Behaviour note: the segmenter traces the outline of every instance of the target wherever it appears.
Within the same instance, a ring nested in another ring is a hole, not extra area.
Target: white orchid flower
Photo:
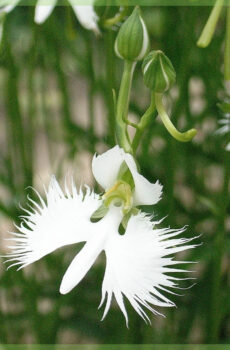
[[[81,25],[85,28],[89,30],[93,30],[96,34],[99,34],[99,30],[97,22],[98,22],[98,17],[94,10],[94,9],[92,5],[74,5],[74,0],[69,0],[69,2],[72,7],[75,14]],[[35,10],[35,22],[39,24],[42,24],[49,17],[57,3],[57,0],[51,0],[49,1],[49,5],[44,5],[44,0],[38,0]]]
[[[70,264],[61,282],[60,291],[63,295],[70,292],[84,277],[102,251],[106,253],[106,268],[102,288],[102,297],[100,306],[106,301],[103,317],[105,317],[110,307],[112,298],[114,296],[128,324],[128,317],[124,301],[124,295],[139,315],[146,321],[150,321],[143,307],[156,314],[160,314],[153,306],[173,307],[174,303],[164,296],[163,292],[173,293],[170,288],[179,288],[177,282],[182,278],[169,276],[168,273],[176,273],[186,271],[173,266],[183,263],[173,259],[173,255],[178,252],[196,247],[190,243],[193,239],[177,238],[185,229],[176,230],[165,228],[155,228],[160,222],[152,222],[150,217],[140,212],[130,217],[124,235],[120,235],[119,227],[123,218],[122,203],[116,200],[111,203],[105,216],[99,222],[92,222],[91,217],[104,201],[96,194],[88,188],[84,195],[81,188],[78,192],[73,182],[71,188],[66,185],[63,191],[53,176],[46,194],[46,201],[37,193],[40,203],[30,200],[30,210],[25,209],[26,215],[22,217],[22,223],[17,227],[18,232],[13,234],[11,252],[7,256],[11,266],[18,265],[20,269],[42,258],[60,247],[81,242],[87,242]],[[93,172],[97,180],[104,188],[108,188],[115,182],[120,164],[125,160],[133,176],[135,184],[134,196],[136,204],[149,203],[155,203],[159,200],[161,193],[161,186],[157,184],[151,184],[138,173],[133,158],[117,146],[100,156],[94,157],[93,162]],[[145,191],[141,198],[141,190]],[[153,198],[150,200],[150,192]]]

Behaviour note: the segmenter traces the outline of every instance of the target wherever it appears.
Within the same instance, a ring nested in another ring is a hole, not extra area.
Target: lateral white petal
[[[126,163],[130,170],[132,174],[135,185],[134,196],[134,205],[150,205],[155,204],[161,199],[162,191],[162,186],[158,181],[155,183],[150,183],[145,177],[138,173],[136,164],[133,158],[130,154],[125,153],[125,159]]]
[[[122,214],[120,209],[112,206],[109,211],[103,219],[97,223],[92,224],[94,231],[89,239],[78,255],[74,258],[66,272],[61,283],[60,290],[60,294],[66,294],[72,290],[83,278],[89,270],[102,250],[104,249],[105,243],[109,236],[114,235],[117,231],[120,223],[122,219]]]
[[[228,143],[225,149],[226,151],[230,151],[230,143]]]
[[[38,0],[35,9],[35,17],[34,19],[37,24],[41,24],[45,22],[48,17],[49,17],[53,10],[56,4],[57,0],[49,0],[49,5],[44,5],[44,0]]]
[[[102,203],[98,196],[93,192],[88,189],[85,196],[81,189],[78,193],[73,182],[70,190],[66,185],[64,191],[60,188],[54,176],[52,177],[46,197],[46,204],[37,192],[40,203],[37,203],[29,198],[30,206],[30,210],[24,209],[27,215],[23,216],[21,224],[18,228],[19,233],[12,233],[14,237],[10,239],[14,245],[10,247],[12,252],[6,256],[9,257],[9,261],[15,261],[11,266],[20,264],[22,268],[61,247],[70,244],[86,241],[92,233],[93,223],[90,222],[90,218],[94,212]]]
[[[111,149],[107,151],[100,155],[95,155],[92,161],[92,171],[95,178],[98,183],[106,190],[113,186],[115,183],[121,165],[124,160],[124,150],[119,147],[120,146],[116,146]]]
[[[105,300],[107,295],[107,303],[103,317],[105,317],[110,305],[112,295],[114,295],[127,321],[127,316],[123,301],[122,294],[126,297],[139,315],[147,322],[149,319],[143,308],[143,306],[155,314],[160,314],[152,306],[172,307],[175,304],[162,294],[161,290],[169,291],[166,288],[177,288],[176,282],[179,278],[168,276],[167,273],[174,272],[181,272],[185,271],[170,266],[180,263],[167,256],[182,250],[192,249],[196,246],[192,244],[186,244],[193,239],[174,238],[173,240],[168,239],[171,235],[176,236],[185,230],[160,229],[156,229],[148,217],[142,214],[136,216],[132,216],[129,221],[125,235],[114,235],[110,237],[105,246],[106,258],[106,269],[102,289],[102,304]]]
[[[100,33],[99,28],[97,23],[98,21],[98,17],[94,10],[93,6],[89,5],[74,5],[75,1],[69,0],[70,4],[71,4],[74,11],[80,23],[85,29],[92,30],[97,34],[99,34]]]

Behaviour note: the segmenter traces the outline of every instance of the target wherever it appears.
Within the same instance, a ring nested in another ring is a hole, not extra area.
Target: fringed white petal
[[[230,114],[225,114],[223,118],[218,121],[218,124],[222,126],[217,130],[216,130],[215,134],[220,135],[224,135],[230,132]]]
[[[116,234],[110,237],[105,246],[106,258],[106,269],[102,289],[102,298],[100,307],[107,298],[103,318],[105,317],[109,309],[113,294],[125,317],[128,324],[128,318],[123,299],[124,295],[139,315],[147,322],[149,319],[143,308],[143,306],[155,314],[160,314],[152,306],[158,306],[169,307],[176,306],[161,292],[164,291],[172,292],[167,288],[177,288],[177,282],[180,278],[168,276],[168,273],[175,272],[185,272],[185,270],[172,267],[183,262],[177,262],[170,256],[175,253],[196,247],[196,245],[188,243],[193,239],[176,238],[185,230],[160,229],[156,229],[150,219],[143,214],[139,214],[136,216],[132,216],[129,221],[125,235]]]
[[[111,206],[108,212],[103,219],[98,222],[93,224],[93,233],[87,241],[85,245],[75,258],[73,260],[66,272],[63,278],[60,288],[60,293],[65,294],[71,291],[82,280],[93,264],[98,256],[104,248],[106,240],[112,235],[116,234],[119,226],[122,219],[122,213],[120,208],[115,207]]]
[[[85,195],[81,189],[78,193],[72,180],[72,187],[70,190],[66,185],[64,191],[62,190],[54,177],[52,177],[46,196],[46,203],[37,192],[40,203],[37,203],[29,198],[30,205],[30,210],[24,209],[27,215],[23,216],[21,225],[17,228],[20,233],[12,233],[14,237],[10,239],[14,245],[10,247],[12,252],[6,256],[11,259],[7,260],[13,262],[11,266],[18,265],[22,268],[61,247],[66,245],[86,241],[92,235],[93,229],[93,224],[89,219],[102,203],[98,196],[88,188]]]
[[[53,10],[56,4],[57,0],[49,0],[49,5],[45,4],[44,5],[44,0],[38,0],[35,9],[35,17],[34,19],[37,24],[41,24],[45,22],[48,17],[49,17]]]
[[[136,164],[131,154],[125,153],[123,149],[118,146],[116,146],[101,155],[94,156],[92,163],[92,170],[95,178],[98,183],[106,190],[113,186],[117,178],[120,167],[123,162],[127,162],[126,163],[132,175],[135,184],[134,197],[134,205],[150,205],[155,204],[161,199],[162,191],[162,186],[157,182],[152,184],[138,172]]]
[[[73,4],[77,3],[73,0],[69,0],[70,4],[71,4],[74,11],[81,25],[85,28],[89,30],[92,30],[96,33],[94,34],[99,34],[100,32],[97,22],[98,22],[98,17],[94,10],[93,6],[89,5],[80,5],[78,6]]]

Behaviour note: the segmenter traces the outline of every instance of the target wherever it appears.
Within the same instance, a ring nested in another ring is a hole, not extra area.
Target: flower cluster
[[[103,317],[105,317],[110,307],[112,298],[114,296],[128,324],[128,317],[124,301],[125,296],[139,315],[146,321],[150,320],[143,307],[156,314],[160,314],[154,306],[171,307],[176,305],[165,296],[164,292],[173,293],[171,288],[178,288],[177,282],[182,279],[167,274],[172,273],[178,273],[186,271],[174,266],[185,262],[174,260],[173,255],[178,252],[187,250],[196,247],[191,242],[194,238],[186,239],[177,237],[184,232],[184,228],[178,230],[167,228],[157,228],[161,221],[152,221],[151,217],[134,207],[141,205],[150,205],[155,204],[160,200],[162,193],[162,187],[159,182],[151,183],[139,173],[133,157],[118,146],[114,147],[102,155],[94,156],[92,163],[93,174],[97,182],[104,188],[105,192],[103,196],[96,194],[87,187],[85,193],[81,187],[78,191],[73,181],[71,186],[65,185],[64,191],[53,176],[46,194],[46,201],[37,193],[39,204],[30,198],[30,210],[25,209],[21,224],[17,226],[18,232],[12,232],[12,251],[7,256],[11,266],[17,265],[21,269],[61,247],[81,242],[87,242],[70,264],[61,282],[60,291],[63,295],[70,292],[84,277],[103,250],[106,256],[106,266],[102,289],[102,297],[100,306],[106,301]],[[104,205],[108,208],[97,223],[92,220],[93,214]],[[127,212],[129,216],[128,223],[124,225],[125,233],[121,235],[118,230]]]

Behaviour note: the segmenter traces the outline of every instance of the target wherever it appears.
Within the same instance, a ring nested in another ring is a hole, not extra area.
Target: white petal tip
[[[62,283],[59,290],[60,294],[65,295],[69,293],[71,289],[66,287],[65,284],[63,287]]]

